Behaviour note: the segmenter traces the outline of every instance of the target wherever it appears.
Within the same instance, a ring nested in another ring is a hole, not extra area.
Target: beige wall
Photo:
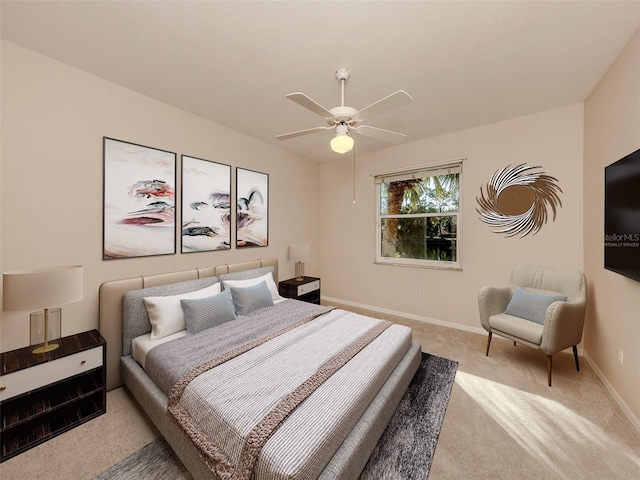
[[[84,265],[84,300],[63,307],[63,334],[70,334],[98,327],[98,287],[105,280],[275,256],[279,258],[281,279],[293,276],[295,266],[287,260],[287,246],[291,243],[310,243],[317,253],[318,164],[310,161],[68,66],[4,41],[2,47],[2,117],[1,210],[0,267],[3,272],[14,269],[77,263]],[[102,187],[103,175],[102,136],[110,137],[268,173],[270,181],[270,245],[265,248],[106,261],[102,261]],[[0,324],[0,350],[5,351],[29,345],[28,313],[3,312]],[[307,265],[307,273],[313,274],[317,258]]]
[[[583,262],[582,226],[583,210],[582,164],[583,152],[583,108],[580,104],[406,144],[361,156],[356,159],[356,204],[352,204],[353,162],[348,156],[321,166],[321,243],[323,295],[379,309],[400,312],[419,318],[451,323],[464,329],[477,330],[481,328],[478,315],[477,292],[482,285],[505,285],[513,266],[519,262],[582,268]],[[397,168],[440,162],[464,157],[462,188],[462,271],[453,271],[380,265],[374,265],[375,245],[375,190],[371,173]],[[519,238],[504,238],[478,219],[476,197],[491,175],[500,168],[520,163],[542,166],[543,171],[557,178],[563,193],[556,221],[546,224],[537,234]],[[421,291],[421,298],[416,299],[416,290]],[[333,268],[344,264],[347,268]]]
[[[640,148],[640,31],[636,33],[585,102],[585,161],[584,205],[585,211],[584,233],[585,255],[585,271],[589,280],[590,293],[585,331],[586,352],[605,380],[636,418],[640,418],[640,283],[604,269],[603,258],[604,167]],[[617,363],[617,348],[623,348],[624,362],[622,366]]]

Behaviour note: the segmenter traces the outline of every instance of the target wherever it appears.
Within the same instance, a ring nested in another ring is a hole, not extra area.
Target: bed
[[[357,479],[420,363],[421,346],[413,341],[408,328],[346,311],[282,298],[277,293],[277,259],[207,269],[202,277],[171,283],[172,275],[146,281],[164,283],[122,292],[122,286],[131,282],[111,284],[101,289],[101,327],[103,305],[115,305],[119,296],[122,307],[122,350],[119,361],[119,380],[128,388],[195,479],[229,478],[257,480],[319,478]],[[178,300],[188,332],[165,321]]]

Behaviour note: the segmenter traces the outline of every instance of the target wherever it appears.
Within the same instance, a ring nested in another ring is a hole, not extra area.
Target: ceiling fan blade
[[[325,118],[333,118],[331,112],[301,92],[297,92],[286,95],[286,97],[291,100],[305,108]]]
[[[309,134],[314,133],[321,130],[325,130],[333,128],[328,126],[326,127],[320,126],[322,127],[315,127],[298,131],[288,133],[279,135],[274,138],[281,140],[286,140],[292,138]]]
[[[406,92],[402,90],[399,90],[365,107],[358,112],[358,117],[362,120],[372,117],[409,103],[414,99]]]
[[[383,140],[388,142],[397,143],[402,142],[408,135],[380,128],[363,125],[356,127],[351,127],[351,129],[355,130],[357,133],[374,138]]]

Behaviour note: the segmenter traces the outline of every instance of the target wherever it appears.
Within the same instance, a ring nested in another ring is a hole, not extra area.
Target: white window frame
[[[455,161],[410,167],[372,174],[375,184],[375,202],[376,216],[375,229],[376,247],[375,264],[454,270],[462,270],[462,206],[463,158]],[[456,218],[456,261],[451,261],[405,258],[382,257],[382,220],[386,218],[397,218],[397,215],[381,215],[381,184],[391,181],[399,181],[403,179],[411,179],[442,175],[448,173],[459,173],[458,212],[439,212],[419,214],[405,214],[400,216],[404,218],[423,218],[435,216],[452,216]]]

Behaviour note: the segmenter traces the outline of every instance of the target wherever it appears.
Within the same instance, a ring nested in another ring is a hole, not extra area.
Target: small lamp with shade
[[[310,245],[289,245],[288,250],[288,259],[296,262],[295,269],[296,280],[301,281],[304,279],[304,262],[311,261],[310,252]]]
[[[55,341],[61,337],[61,308],[51,308],[79,301],[83,298],[83,267],[79,265],[69,265],[35,269],[16,270],[3,273],[3,311],[26,311],[38,309],[44,309],[44,311],[30,313],[30,346],[38,346],[32,352],[36,354],[49,352],[56,349],[60,345]]]

